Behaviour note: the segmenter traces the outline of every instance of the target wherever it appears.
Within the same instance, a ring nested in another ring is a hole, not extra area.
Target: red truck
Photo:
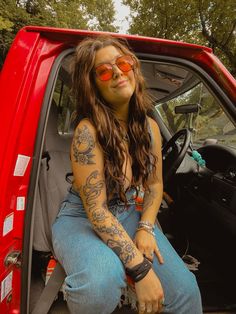
[[[236,295],[235,291],[236,271],[236,256],[235,251],[236,227],[236,81],[209,48],[181,42],[129,35],[112,34],[110,35],[126,38],[130,46],[141,61],[143,73],[153,100],[153,110],[150,115],[159,125],[163,140],[163,174],[165,185],[164,199],[158,215],[158,219],[164,232],[189,268],[196,275],[202,295],[204,311],[236,311]],[[71,82],[69,68],[71,57],[77,44],[86,36],[99,36],[99,32],[28,26],[19,31],[12,45],[0,74],[0,115],[1,119],[0,144],[0,287],[1,291],[0,312],[5,314],[52,313],[68,313],[58,288],[64,280],[53,287],[53,278],[48,281],[53,252],[51,246],[51,224],[55,218],[60,203],[66,193],[68,184],[65,177],[70,170],[69,150],[73,131],[73,122],[75,107],[70,92]],[[51,285],[45,291],[45,284],[51,281]]]

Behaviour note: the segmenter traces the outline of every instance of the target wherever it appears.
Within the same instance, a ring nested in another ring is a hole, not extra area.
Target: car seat
[[[61,203],[67,192],[69,185],[65,179],[67,173],[71,172],[70,155],[70,147],[73,133],[64,135],[59,134],[57,126],[59,112],[56,103],[52,100],[45,136],[44,150],[41,162],[39,178],[36,196],[36,205],[34,221],[33,249],[37,251],[54,254],[53,253],[51,227],[57,215]],[[65,278],[65,273],[61,265],[58,262],[50,278],[32,312],[32,314],[46,314],[49,310]]]
[[[71,173],[70,150],[73,132],[63,135],[58,133],[58,121],[59,111],[56,103],[52,101],[46,130],[44,148],[41,162],[39,178],[36,196],[36,207],[34,219],[33,250],[48,253],[53,255],[52,237],[51,230],[52,225],[57,216],[60,204],[65,196],[69,185],[65,178],[67,173]],[[56,266],[31,313],[32,314],[47,314],[63,283],[65,278],[65,273],[59,262],[57,262]],[[161,230],[161,228],[157,220],[156,222]]]

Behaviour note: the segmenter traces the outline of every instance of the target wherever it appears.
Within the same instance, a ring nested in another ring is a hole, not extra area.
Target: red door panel
[[[56,57],[61,50],[62,45],[57,43],[51,44],[46,40],[42,40],[38,33],[33,33],[22,31],[14,43],[12,47],[1,74],[0,83],[0,93],[1,97],[0,116],[4,118],[1,124],[0,139],[0,213],[0,253],[1,257],[0,270],[0,277],[2,288],[0,302],[0,313],[19,313],[20,309],[20,296],[21,278],[20,269],[13,265],[5,266],[4,261],[7,255],[14,251],[18,251],[22,252],[22,242],[24,234],[24,218],[26,210],[31,210],[31,208],[27,208],[28,198],[28,191],[31,173],[32,164],[34,157],[34,147],[37,135],[39,119],[46,87],[51,67]]]

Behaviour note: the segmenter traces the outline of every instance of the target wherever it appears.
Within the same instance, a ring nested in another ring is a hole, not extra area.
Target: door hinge
[[[18,268],[22,267],[21,266],[21,251],[13,251],[9,253],[6,257],[4,261],[4,265],[7,267],[12,266],[10,265],[14,265]]]

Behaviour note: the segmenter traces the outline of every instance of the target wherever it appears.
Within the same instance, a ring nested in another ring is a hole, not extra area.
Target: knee
[[[166,312],[170,313],[187,314],[191,313],[192,314],[202,314],[202,309],[200,293],[195,277],[192,273],[186,270],[186,272],[182,272],[181,276],[176,276],[170,283],[166,285],[165,296],[165,308]]]
[[[188,278],[188,280],[186,280],[185,291],[185,292],[190,300],[193,299],[195,300],[196,299],[200,297],[200,293],[199,289],[195,276],[190,271]]]
[[[187,276],[183,279],[180,289],[179,288],[178,298],[179,306],[180,304],[182,310],[178,313],[187,313],[198,314],[202,313],[202,309],[201,298],[199,288],[195,277],[190,271]]]
[[[107,313],[112,313],[116,307],[119,302],[121,294],[121,289],[123,284],[117,280],[116,276],[110,277],[105,272],[103,276],[94,276],[91,274],[80,274],[74,274],[66,278],[66,295],[69,309],[71,313],[77,313],[75,314],[84,313],[88,314]]]

